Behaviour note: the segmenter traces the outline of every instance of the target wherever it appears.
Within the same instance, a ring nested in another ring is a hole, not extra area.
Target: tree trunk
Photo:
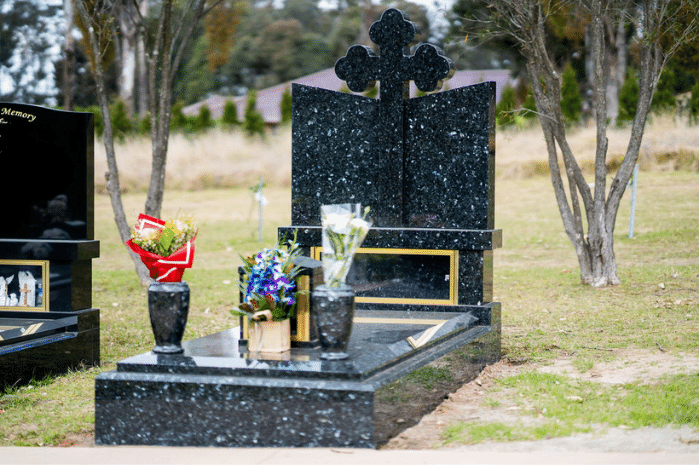
[[[136,63],[137,65],[136,46],[136,39],[135,32],[133,27],[127,28],[128,20],[122,21],[122,25],[120,39],[121,43],[120,52],[121,50],[120,70],[117,83],[119,97],[125,105],[129,118],[134,115],[136,106],[135,101]]]
[[[148,101],[148,77],[146,55],[145,50],[145,42],[144,33],[137,31],[138,33],[136,37],[137,43],[137,63],[138,85],[138,111],[141,118],[145,117],[149,108]],[[144,21],[148,14],[148,0],[142,0],[139,10],[139,15]],[[138,26],[143,28],[143,25]]]
[[[97,88],[97,95],[101,113],[103,117],[103,138],[107,160],[108,170],[105,174],[105,177],[116,224],[119,232],[121,241],[125,242],[131,238],[130,228],[126,220],[121,196],[119,176],[115,153],[113,131],[108,104],[104,70],[102,64],[100,49],[101,40],[98,34],[105,32],[100,29],[101,25],[93,21],[83,2],[79,0],[75,5],[90,36],[89,39],[95,59],[95,69],[93,70]],[[127,249],[134,263],[137,274],[141,283],[146,283],[150,281],[149,272],[136,254]]]
[[[145,205],[146,214],[159,217],[161,212],[165,185],[166,167],[172,105],[172,84],[186,47],[189,42],[200,19],[220,2],[213,2],[208,11],[204,11],[205,0],[193,0],[183,7],[185,11],[179,22],[173,28],[173,19],[174,11],[173,0],[165,0],[162,4],[161,15],[154,48],[149,55],[149,107],[151,115],[152,165],[151,178]],[[185,16],[191,14],[192,19],[187,25],[184,20]]]
[[[597,131],[593,191],[588,185],[567,141],[560,103],[560,75],[546,48],[546,15],[539,0],[493,0],[492,7],[498,13],[493,16],[501,31],[518,41],[527,62],[527,70],[547,148],[552,184],[565,231],[575,250],[579,262],[581,282],[593,286],[614,285],[620,283],[614,249],[614,230],[619,204],[637,161],[646,120],[659,75],[668,58],[678,47],[697,36],[699,21],[695,18],[681,29],[668,27],[674,23],[673,13],[693,8],[691,1],[677,5],[677,0],[643,0],[633,3],[633,9],[627,9],[629,3],[624,1],[616,3],[599,0],[577,3],[588,10],[591,21],[585,38],[587,51],[586,66],[594,95],[594,111]],[[626,49],[626,23],[632,14],[637,15],[638,23],[636,29],[643,37],[637,37],[636,49],[641,61],[639,73],[639,100],[624,160],[606,192],[607,127],[609,98],[618,98],[618,91],[609,91],[611,79],[617,82],[611,86],[620,87],[625,75]],[[659,46],[661,36],[671,45],[664,53]],[[611,62],[605,47],[609,43],[616,51]],[[616,63],[613,72],[605,75],[605,70],[610,70],[612,62]],[[587,236],[584,231],[583,212],[587,221]],[[605,28],[605,18],[614,18]],[[567,191],[562,175],[564,171],[567,179]]]
[[[64,53],[64,61],[62,73],[63,81],[63,98],[64,96],[63,108],[68,111],[72,110],[73,104],[75,77],[75,46],[73,37],[74,21],[74,14],[72,0],[64,0],[64,9],[66,20],[66,27],[65,38],[63,47]]]

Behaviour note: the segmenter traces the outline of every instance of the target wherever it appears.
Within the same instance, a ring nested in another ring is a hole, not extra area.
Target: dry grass
[[[168,190],[198,190],[216,188],[248,187],[257,183],[260,175],[268,185],[281,188],[290,186],[291,168],[291,131],[287,126],[263,139],[246,137],[239,131],[231,132],[215,129],[198,136],[175,134],[171,137],[166,181]],[[654,117],[646,130],[639,162],[642,170],[682,170],[699,171],[699,132],[696,127],[692,127],[669,116]],[[538,124],[526,130],[498,129],[496,143],[498,177],[519,179],[548,174],[546,146]],[[151,149],[149,140],[141,137],[128,140],[116,148],[122,190],[126,192],[141,192],[146,190],[150,177]],[[569,143],[586,173],[592,173],[595,145],[595,127],[572,128],[569,132]],[[613,172],[624,155],[630,132],[628,129],[610,129],[608,133],[609,143],[608,168]],[[96,187],[98,192],[105,192],[106,159],[103,146],[97,142],[95,158]]]
[[[166,177],[167,188],[177,190],[198,190],[214,188],[249,187],[257,183],[260,176],[264,176],[266,183],[271,183],[278,187],[290,186],[291,172],[290,154],[291,150],[290,128],[282,128],[278,132],[267,135],[265,139],[245,137],[241,131],[211,130],[202,135],[173,134],[170,139]],[[116,146],[117,162],[120,172],[120,181],[123,192],[146,191],[149,182],[151,170],[151,149],[150,140],[143,137],[136,137]],[[106,192],[106,183],[103,175],[107,170],[106,157],[103,146],[100,141],[95,144],[95,179],[97,192]]]
[[[640,170],[687,170],[699,172],[699,132],[695,126],[691,126],[668,115],[661,115],[653,118],[647,126],[644,135],[639,161]],[[538,123],[527,130],[509,129],[497,129],[496,148],[497,172],[499,176],[515,179],[548,174],[546,145]],[[569,129],[568,134],[568,142],[580,165],[589,176],[593,171],[596,130],[593,126]],[[630,134],[630,128],[610,128],[607,135],[609,142],[607,165],[610,172],[615,171],[625,154]]]

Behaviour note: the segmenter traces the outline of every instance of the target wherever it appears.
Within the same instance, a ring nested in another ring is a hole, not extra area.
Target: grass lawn
[[[699,354],[699,174],[688,172],[640,172],[634,239],[628,239],[630,190],[623,199],[614,238],[622,285],[595,290],[580,284],[576,258],[564,233],[548,177],[496,180],[496,227],[503,230],[504,246],[494,253],[495,300],[503,303],[503,356],[512,361],[528,360],[542,363],[571,354],[583,369],[613,356],[606,348],[655,348]],[[0,395],[0,445],[73,445],[76,438],[91,434],[94,427],[94,379],[100,372],[113,369],[118,360],[152,349],[153,341],[147,313],[147,291],[139,285],[131,262],[116,233],[109,198],[100,194],[96,199],[96,238],[101,241],[101,257],[93,262],[93,305],[101,310],[102,366],[42,380]],[[175,215],[178,211],[194,214],[200,230],[193,269],[185,271],[185,279],[191,286],[191,306],[185,341],[236,325],[228,310],[237,302],[236,280],[239,255],[259,248],[257,213],[250,190],[240,188],[212,190],[166,192],[163,217]],[[290,188],[271,187],[264,191],[270,203],[265,207],[262,231],[264,246],[274,243],[277,227],[290,224]],[[696,379],[663,381],[669,391],[680,391],[679,415],[656,415],[658,424],[678,423],[698,425],[696,414]],[[543,386],[556,386],[554,397],[588,396],[596,387],[571,383],[566,378],[526,377],[504,381],[537,390]],[[128,193],[124,199],[128,219],[134,222],[144,200],[144,194]],[[665,401],[659,400],[658,391],[642,391],[631,385],[629,399],[642,397],[662,410]],[[610,409],[609,424],[622,423],[634,427],[629,408]],[[582,418],[584,411],[555,411],[551,405],[549,411],[562,421]],[[595,410],[606,410],[612,392],[595,397]],[[485,429],[485,437],[518,438],[514,433],[489,433]],[[445,431],[446,436],[456,440],[461,430]]]

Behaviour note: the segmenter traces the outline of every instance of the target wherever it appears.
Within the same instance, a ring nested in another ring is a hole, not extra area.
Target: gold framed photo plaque
[[[38,260],[0,260],[0,311],[48,311],[49,293],[48,281],[49,277],[49,262]]]
[[[356,302],[361,303],[434,305],[456,305],[458,301],[458,250],[408,249],[360,248],[354,258],[353,268],[346,282],[356,291]],[[317,260],[322,260],[322,247],[311,247],[311,256]]]

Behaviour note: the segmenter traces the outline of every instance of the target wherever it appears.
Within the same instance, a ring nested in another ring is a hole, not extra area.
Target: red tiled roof
[[[325,70],[278,85],[257,91],[257,101],[256,108],[262,115],[266,124],[278,124],[281,120],[280,102],[285,89],[291,87],[291,83],[297,83],[309,86],[338,91],[346,84],[336,76],[333,67]],[[443,90],[458,88],[486,81],[496,81],[496,100],[499,101],[502,92],[506,85],[515,85],[511,78],[509,70],[478,70],[474,71],[456,71],[453,77],[444,84]],[[193,116],[197,115],[201,106],[205,105],[209,108],[212,118],[216,119],[222,116],[224,106],[227,100],[231,100],[235,103],[239,121],[243,121],[245,109],[247,102],[247,96],[226,96],[214,95],[204,100],[183,108],[183,114]],[[416,90],[414,85],[411,81],[411,95],[415,95]]]

